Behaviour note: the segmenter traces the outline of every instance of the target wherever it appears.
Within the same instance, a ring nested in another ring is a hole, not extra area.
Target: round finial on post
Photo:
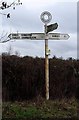
[[[47,24],[51,21],[52,17],[53,16],[49,13],[51,12],[46,11],[42,13],[40,17],[42,22],[46,24]]]

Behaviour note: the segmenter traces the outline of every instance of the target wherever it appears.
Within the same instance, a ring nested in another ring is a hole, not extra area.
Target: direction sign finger
[[[70,36],[67,34],[55,33],[50,33],[49,35],[49,39],[52,40],[65,40],[69,39]]]
[[[12,33],[11,35],[10,33],[8,37],[11,39],[25,39],[38,40],[44,40],[45,38],[45,33],[17,33],[19,34],[15,33]],[[70,36],[68,34],[54,33],[49,33],[48,35],[48,39],[53,40],[64,40],[62,39],[66,40],[69,39]]]

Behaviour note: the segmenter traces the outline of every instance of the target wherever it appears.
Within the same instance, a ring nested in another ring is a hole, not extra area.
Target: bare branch
[[[23,4],[19,1],[21,0],[17,0],[13,1],[11,4],[7,4],[7,2],[4,2],[0,1],[1,5],[0,4],[0,9],[3,10],[8,8],[12,6],[22,5]],[[13,9],[15,8],[14,6]],[[16,1],[17,1],[17,2],[16,3]]]
[[[4,43],[10,41],[11,39],[8,37],[7,33],[5,33],[6,34],[2,33],[1,38],[0,38],[0,43]],[[4,35],[3,35],[4,34]]]

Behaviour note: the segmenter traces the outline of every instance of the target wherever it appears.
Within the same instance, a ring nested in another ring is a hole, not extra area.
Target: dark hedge
[[[2,58],[2,92],[3,101],[10,101],[19,100],[17,101],[33,99],[39,97],[37,96],[44,97],[45,97],[45,76],[44,65],[45,63],[44,58],[40,58],[36,57],[36,58],[26,56],[24,57],[20,57],[12,55],[13,56],[3,55]],[[70,59],[66,60],[60,59],[54,57],[49,59],[50,83],[50,99],[54,99],[69,98],[74,96],[78,98],[79,97],[78,93],[79,89],[79,62],[78,60]]]

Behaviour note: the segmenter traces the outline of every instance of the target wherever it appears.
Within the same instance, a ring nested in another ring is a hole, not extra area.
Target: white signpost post
[[[12,33],[8,35],[9,39],[19,39],[17,40],[24,39],[39,40],[45,40],[45,82],[46,86],[45,84],[46,88],[46,100],[49,100],[49,61],[48,56],[51,54],[49,53],[50,51],[48,48],[48,39],[53,40],[67,40],[70,36],[68,34],[54,33],[48,33],[58,28],[58,24],[56,23],[52,24],[47,26],[47,24],[51,21],[52,17],[52,15],[48,12],[46,11],[41,14],[41,19],[44,24],[45,24],[44,27],[45,28],[44,33]]]

